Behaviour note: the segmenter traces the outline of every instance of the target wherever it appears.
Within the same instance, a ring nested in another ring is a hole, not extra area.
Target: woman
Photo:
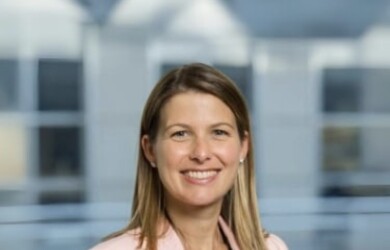
[[[232,81],[220,72],[213,68],[204,64],[197,63],[180,67],[171,71],[158,82],[148,98],[142,117],[140,137],[140,150],[138,158],[137,174],[131,221],[126,228],[110,236],[92,250],[129,250],[138,249],[165,250],[204,249],[265,250],[288,249],[283,241],[275,235],[265,233],[260,224],[255,185],[252,138],[248,110],[242,96]]]

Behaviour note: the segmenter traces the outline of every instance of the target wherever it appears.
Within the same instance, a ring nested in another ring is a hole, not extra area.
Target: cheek
[[[230,164],[238,163],[240,155],[240,150],[241,148],[239,144],[235,145],[236,144],[232,145],[221,145],[217,147],[216,147],[215,151],[225,163]]]
[[[157,146],[156,155],[157,163],[162,167],[166,169],[169,168],[175,168],[175,167],[183,158],[185,156],[188,154],[188,150],[185,145],[181,145],[179,146],[172,143],[162,143]]]

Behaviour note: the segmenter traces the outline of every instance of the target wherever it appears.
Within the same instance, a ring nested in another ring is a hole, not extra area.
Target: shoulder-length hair
[[[156,169],[151,167],[142,150],[141,140],[144,135],[148,135],[152,142],[156,139],[160,118],[160,110],[171,97],[180,93],[191,91],[210,94],[222,100],[231,110],[235,117],[239,135],[242,141],[247,132],[249,139],[249,150],[243,166],[239,168],[237,177],[231,189],[224,197],[221,214],[232,230],[241,249],[266,250],[265,235],[261,227],[255,185],[255,175],[252,136],[248,109],[243,97],[233,81],[221,72],[210,66],[200,63],[194,63],[171,70],[156,84],[149,97],[144,108],[141,123],[141,128],[139,136],[139,150],[136,179],[133,201],[131,222],[122,230],[108,237],[111,238],[133,229],[138,229],[140,233],[139,238],[139,246],[147,246],[147,249],[156,250],[158,238],[162,235],[157,226],[161,219],[166,218],[164,199],[164,190]]]

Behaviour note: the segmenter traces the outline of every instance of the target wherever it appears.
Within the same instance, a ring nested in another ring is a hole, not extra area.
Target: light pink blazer
[[[133,230],[104,242],[101,243],[89,250],[136,250],[138,245],[137,233]],[[184,247],[181,241],[175,231],[170,227],[167,232],[163,237],[158,240],[158,250],[184,250]],[[232,232],[229,227],[224,220],[220,216],[219,220],[219,224],[232,250],[239,250],[238,245]],[[268,250],[288,250],[286,244],[277,236],[272,234],[267,237],[267,244]]]

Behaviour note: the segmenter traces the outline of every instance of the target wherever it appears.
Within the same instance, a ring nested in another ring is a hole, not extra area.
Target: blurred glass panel
[[[372,69],[364,69],[362,72],[362,87],[363,98],[361,107],[363,112],[373,112],[377,113],[384,112],[390,112],[390,69],[384,69],[374,68]]]
[[[325,112],[356,112],[360,110],[361,98],[361,79],[360,74],[361,72],[357,69],[326,69],[324,72],[323,81],[323,85],[324,89],[323,94],[323,108]]]
[[[373,197],[386,196],[390,196],[390,186],[388,185],[342,185],[340,182],[340,185],[329,186],[323,189],[323,196],[334,197]]]
[[[40,193],[39,198],[39,203],[42,204],[51,204],[72,203],[81,203],[85,201],[84,193],[80,190],[81,191],[45,191]]]
[[[39,145],[40,167],[40,175],[43,176],[77,176],[82,174],[81,135],[81,129],[78,127],[43,127],[39,129]]]
[[[390,112],[390,69],[382,68],[334,68],[324,70],[323,83],[324,88],[323,95],[323,111],[328,112]]]
[[[27,162],[26,155],[26,142],[27,144],[26,132],[24,128],[20,126],[0,126],[0,183],[19,183],[25,180],[27,174],[26,171],[26,166]]]
[[[340,127],[328,127],[323,130],[323,170],[328,171],[358,170],[360,168],[361,160],[360,161],[361,153],[360,143],[361,137],[359,128],[348,127],[350,128]]]
[[[386,171],[390,172],[390,127],[377,127],[373,128],[363,128],[361,131],[361,160],[361,164],[364,170],[382,172]]]
[[[39,93],[39,97],[38,101],[39,105],[39,110],[46,111],[59,110],[72,111],[81,110],[81,93],[82,89],[81,82],[82,81],[81,64],[79,61],[75,61],[55,59],[40,59],[38,66],[39,68],[38,73]]]
[[[326,196],[386,196],[390,195],[390,182],[379,181],[382,175],[390,174],[390,155],[388,150],[390,147],[390,127],[371,127],[367,128],[347,127],[328,127],[323,130],[323,161],[322,165],[325,179],[328,184],[322,189],[322,194]],[[337,175],[327,175],[332,173]]]
[[[245,97],[248,105],[251,109],[252,105],[252,70],[250,66],[236,66],[217,64],[215,65],[214,65],[217,69],[221,71],[235,82]]]
[[[370,171],[390,171],[390,155],[388,150],[390,147],[390,128],[384,127],[356,128],[358,127],[328,127],[323,129],[323,169],[327,171],[331,171],[350,170],[355,171],[359,170]]]
[[[16,60],[0,59],[0,110],[11,110],[16,109],[17,105],[17,64]]]

